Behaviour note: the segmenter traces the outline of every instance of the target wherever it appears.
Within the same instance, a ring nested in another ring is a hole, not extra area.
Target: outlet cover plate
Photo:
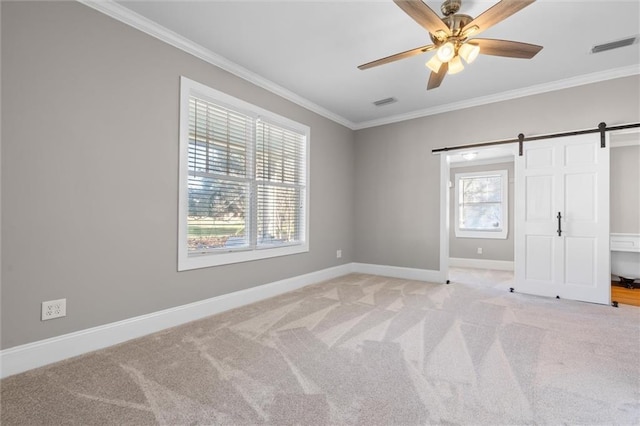
[[[66,299],[60,299],[56,300],[42,302],[41,319],[43,321],[66,316]]]

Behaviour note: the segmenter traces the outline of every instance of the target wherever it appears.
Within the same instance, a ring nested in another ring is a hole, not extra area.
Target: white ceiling
[[[439,88],[426,92],[429,71],[424,65],[432,52],[362,71],[356,66],[376,59],[430,43],[429,34],[390,0],[242,1],[210,1],[122,0],[110,5],[111,11],[118,7],[118,14],[134,12],[175,33],[180,39],[195,43],[200,52],[207,52],[226,69],[271,88],[295,101],[354,129],[510,98],[640,73],[640,49],[638,44],[597,54],[589,54],[592,46],[640,34],[640,1],[539,0],[484,32],[481,37],[513,40],[545,46],[532,60],[506,58],[482,55],[459,74],[447,76]],[[460,12],[476,17],[497,1],[464,0]],[[373,101],[395,96],[399,102],[376,108]],[[440,1],[427,1],[428,5],[439,14]],[[135,20],[150,23],[134,14]]]

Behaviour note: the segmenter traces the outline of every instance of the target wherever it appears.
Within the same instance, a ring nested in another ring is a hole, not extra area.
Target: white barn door
[[[608,134],[605,148],[601,148],[599,133],[581,135],[529,142],[523,144],[523,155],[516,158],[515,286],[517,292],[606,304],[610,303],[609,203],[609,147]]]

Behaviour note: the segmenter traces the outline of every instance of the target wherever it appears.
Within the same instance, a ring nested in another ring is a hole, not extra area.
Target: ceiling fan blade
[[[428,90],[434,89],[440,86],[443,80],[447,73],[448,69],[448,63],[443,63],[437,73],[431,72],[427,87],[427,91]]]
[[[487,10],[463,27],[462,34],[464,34],[474,27],[478,28],[469,34],[474,36],[486,30],[524,8],[534,2],[536,0],[502,0]]]
[[[428,6],[420,0],[394,0],[394,3],[398,6],[413,19],[430,33],[434,34],[438,31],[443,31],[448,35],[452,34],[449,28],[438,15]]]
[[[359,70],[363,70],[395,61],[413,56],[424,53],[428,51],[432,50],[436,47],[433,45],[428,45],[413,49],[383,58],[374,61],[358,66]]]
[[[543,47],[542,46],[519,42],[505,40],[491,39],[482,39],[472,39],[468,42],[471,44],[477,44],[480,48],[480,53],[488,55],[529,59],[533,58]]]

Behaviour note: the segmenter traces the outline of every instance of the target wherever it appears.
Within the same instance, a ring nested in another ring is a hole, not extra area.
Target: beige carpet
[[[640,424],[640,309],[628,306],[618,308],[514,294],[497,287],[456,282],[446,285],[353,274],[87,355],[4,379],[1,383],[1,420],[3,425],[61,424],[166,425],[216,424],[356,424],[369,425],[464,424]]]

